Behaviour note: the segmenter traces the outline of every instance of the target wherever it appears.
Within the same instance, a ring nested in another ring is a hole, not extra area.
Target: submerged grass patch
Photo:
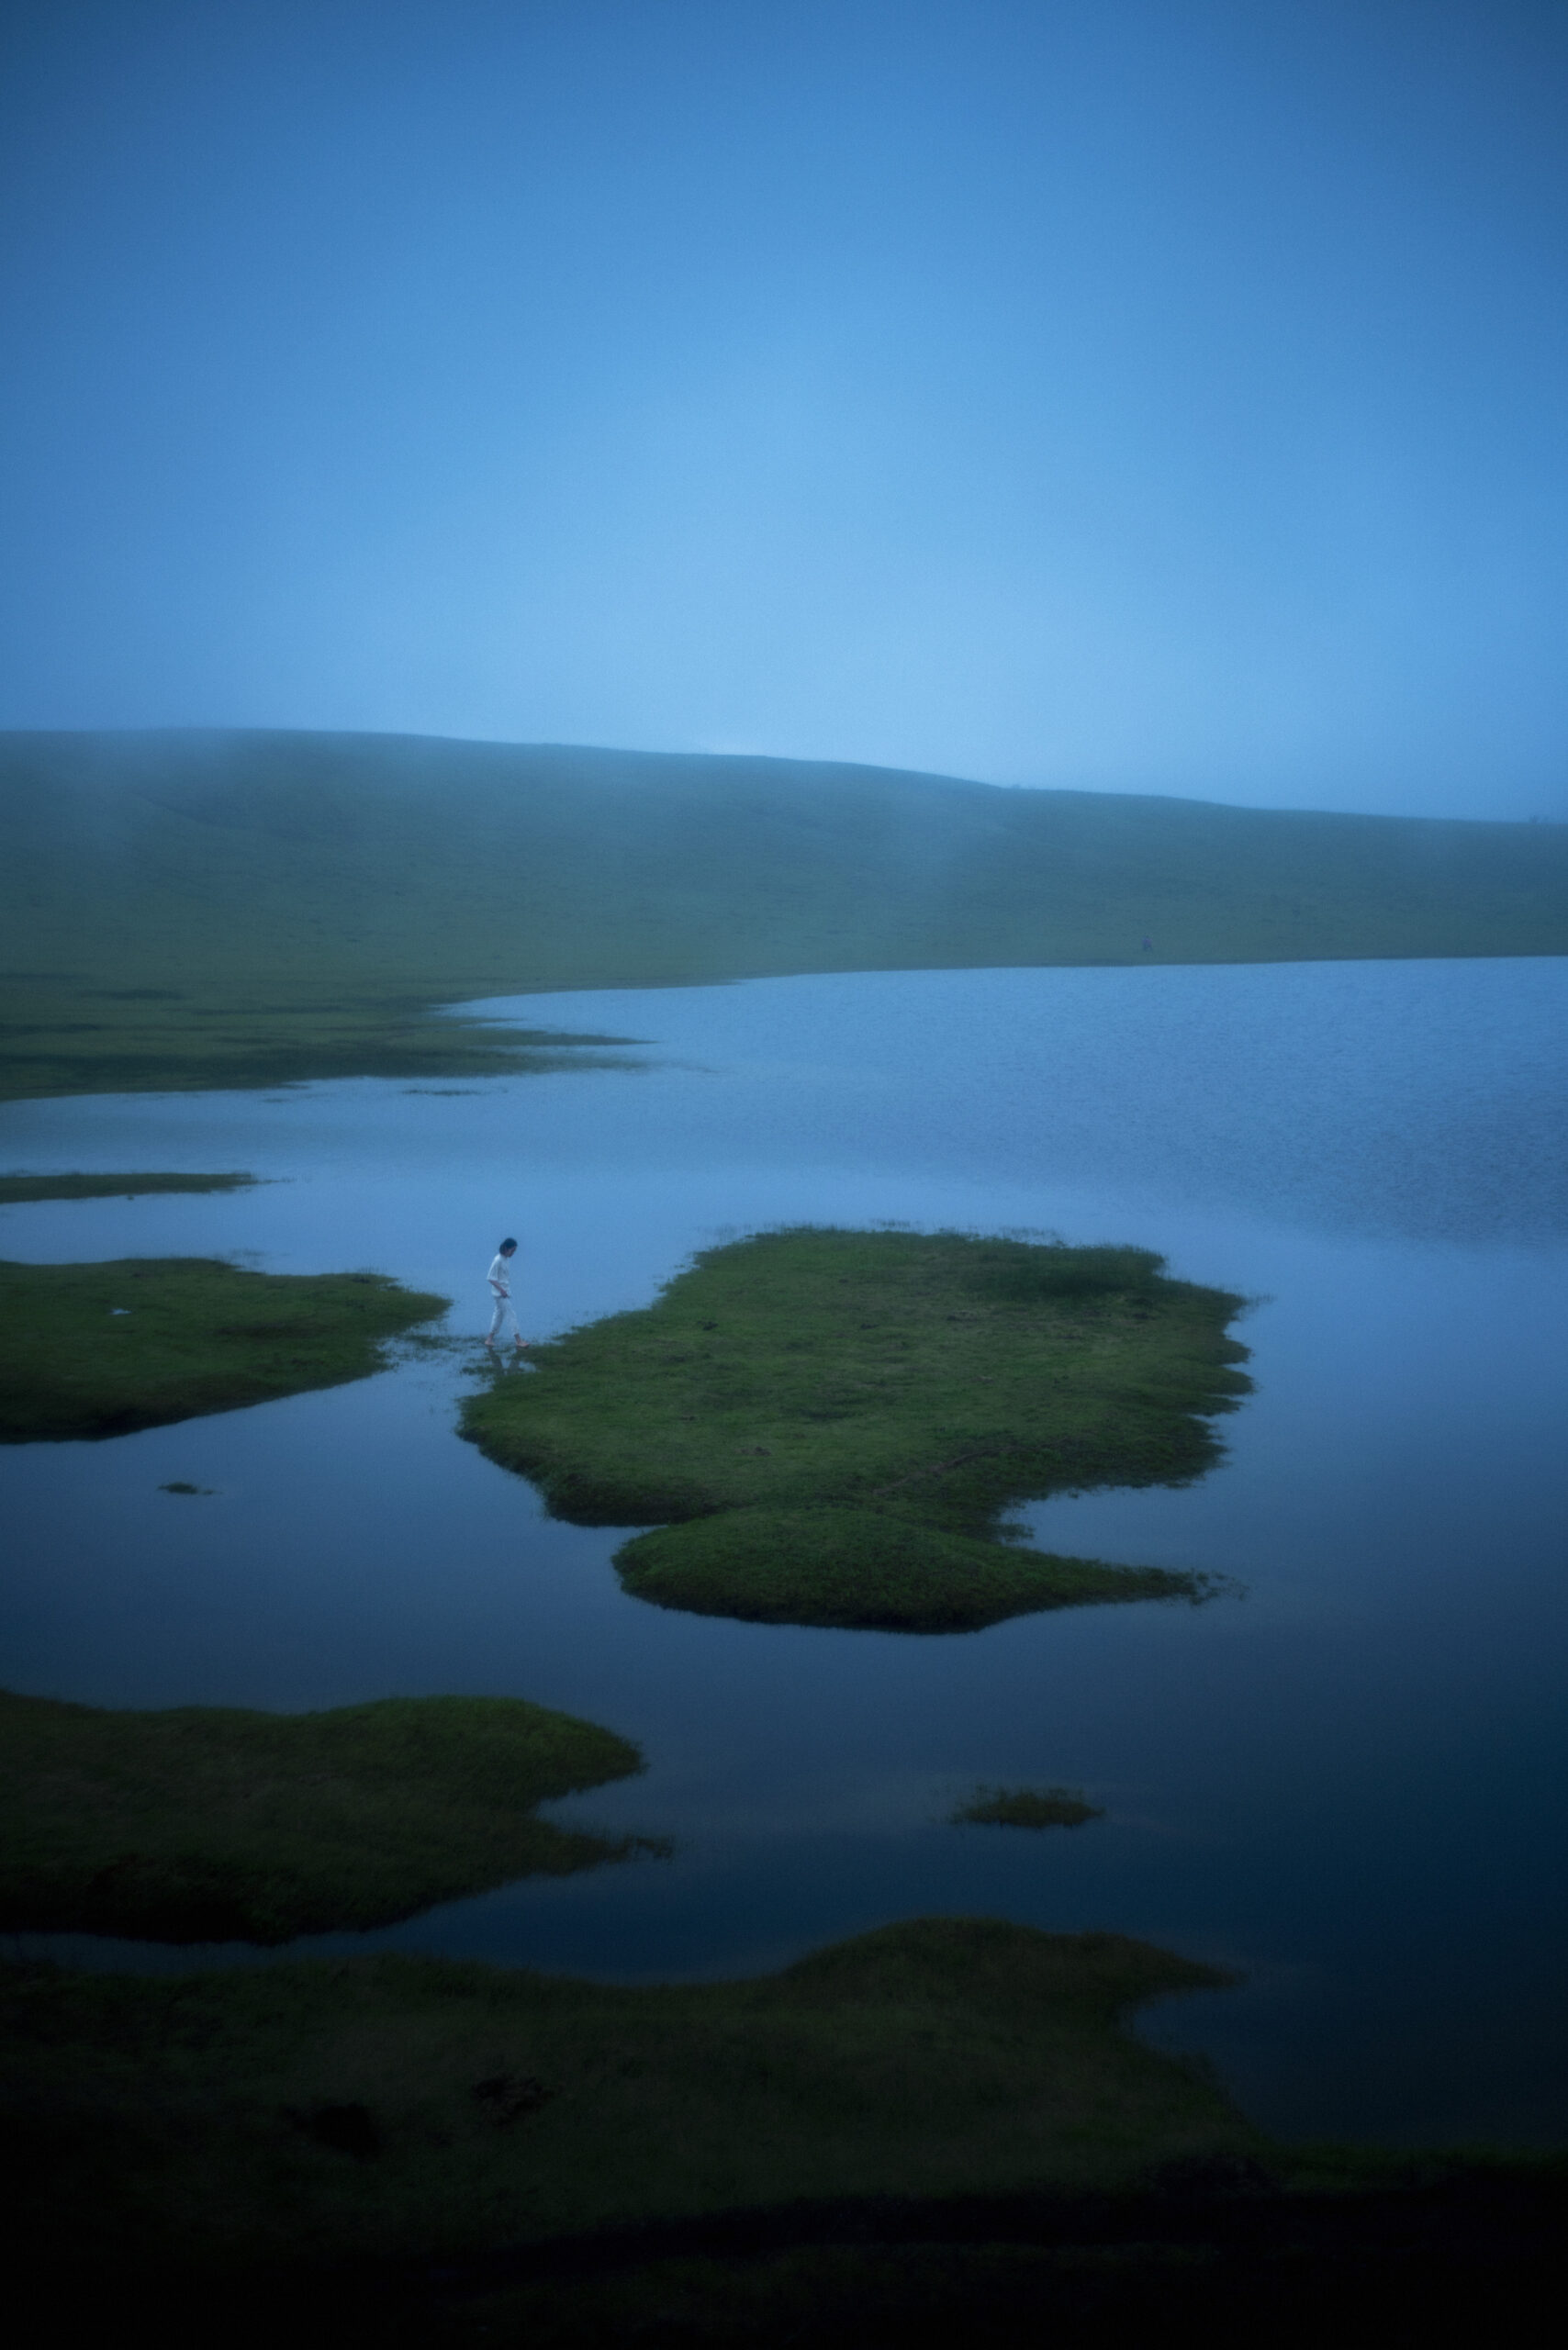
[[[312,1276],[265,1274],[204,1259],[134,1259],[91,1264],[34,1265],[0,1261],[0,1443],[104,1438],[364,1377],[382,1366],[385,1340],[444,1312],[449,1300],[404,1289],[386,1276],[367,1272]]]
[[[380,1925],[530,1873],[563,1874],[627,1854],[633,1844],[561,1830],[531,1816],[537,1803],[641,1770],[638,1750],[605,1729],[520,1700],[458,1696],[400,1698],[297,1717],[206,1707],[151,1712],[109,1710],[0,1692],[0,1930],[77,1930],[174,1942],[244,1940],[272,1944],[303,1933]]]
[[[38,2227],[67,2223],[76,2252],[289,2260],[395,2252],[402,2259],[612,2224],[822,2196],[924,2195],[1123,2182],[1157,2163],[1250,2149],[1257,2136],[1206,2076],[1132,2040],[1121,2020],[1140,2000],[1225,1982],[1215,1971],[1116,1935],[1052,1935],[996,1921],[941,1919],[889,1926],[747,1982],[626,1987],[401,1955],[147,1979],[6,1969],[0,2022],[8,2119],[27,2145],[24,2182]]]
[[[1013,1239],[799,1227],[708,1250],[646,1310],[610,1317],[536,1349],[532,1377],[499,1377],[465,1405],[463,1429],[494,1458],[536,1480],[555,1515],[586,1524],[665,1523],[622,1545],[616,1561],[629,1590],[657,1604],[766,1621],[919,1631],[973,1629],[1025,1611],[1101,1600],[1203,1595],[1204,1578],[1040,1554],[1007,1539],[1002,1513],[1024,1500],[1095,1485],[1188,1483],[1219,1457],[1209,1416],[1232,1407],[1249,1383],[1238,1368],[1246,1351],[1226,1334],[1241,1299],[1168,1278],[1158,1257],[1134,1248],[1070,1248]]]
[[[1080,1826],[1104,1815],[1102,1807],[1089,1803],[1080,1791],[1059,1787],[1011,1789],[989,1786],[978,1788],[972,1799],[956,1807],[949,1817],[952,1824],[994,1825],[1031,1829]]]
[[[165,1172],[87,1173],[69,1172],[45,1175],[15,1174],[0,1176],[0,1205],[49,1201],[66,1201],[163,1193],[207,1193],[254,1187],[258,1179],[249,1173],[234,1172],[212,1174]]]

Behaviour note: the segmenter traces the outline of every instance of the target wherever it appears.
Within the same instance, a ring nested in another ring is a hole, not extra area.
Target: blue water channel
[[[486,1011],[641,1039],[641,1065],[455,1084],[351,1081],[262,1093],[77,1098],[0,1109],[0,1169],[250,1169],[267,1183],[241,1194],[39,1204],[0,1210],[0,1255],[36,1260],[221,1252],[281,1271],[376,1267],[454,1297],[454,1331],[483,1329],[485,1266],[503,1230],[521,1237],[524,1325],[539,1335],[647,1300],[696,1248],[766,1225],[807,1220],[1047,1232],[1154,1247],[1181,1275],[1246,1292],[1255,1394],[1222,1426],[1227,1459],[1196,1487],[1054,1500],[1032,1514],[1047,1548],[1222,1572],[1245,1590],[1215,1603],[1067,1610],[939,1639],[756,1627],[663,1612],[623,1595],[608,1561],[621,1534],[551,1523],[532,1491],[454,1435],[462,1356],[419,1354],[359,1384],[106,1442],[0,1449],[0,1679],[13,1688],[117,1706],[326,1707],[399,1692],[511,1692],[584,1715],[639,1741],[646,1773],[555,1807],[554,1816],[675,1839],[675,1854],[502,1889],[373,1936],[320,1938],[295,1948],[405,1946],[631,1980],[749,1973],[884,1920],[935,1912],[988,1913],[1054,1929],[1114,1928],[1238,1969],[1239,1986],[1148,2010],[1139,2028],[1160,2045],[1204,2052],[1257,2121],[1291,2135],[1548,2143],[1568,2126],[1564,1535],[1563,1332],[1568,1324],[1568,964],[1483,962],[868,974],[525,1001]],[[979,1782],[1080,1785],[1108,1815],[1074,1832],[953,1828],[946,1816]],[[255,1956],[28,1936],[17,1944],[88,1964],[265,1963]]]

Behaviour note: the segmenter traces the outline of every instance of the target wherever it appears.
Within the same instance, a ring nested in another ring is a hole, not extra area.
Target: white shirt
[[[498,1297],[510,1297],[510,1269],[512,1259],[504,1254],[498,1252],[488,1270],[487,1281]]]

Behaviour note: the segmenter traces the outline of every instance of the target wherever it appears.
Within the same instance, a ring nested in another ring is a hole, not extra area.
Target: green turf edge
[[[212,1173],[146,1172],[102,1173],[68,1172],[41,1175],[20,1173],[0,1176],[0,1206],[48,1201],[69,1201],[115,1197],[128,1198],[156,1193],[209,1193],[257,1187],[258,1178],[246,1172]]]
[[[640,1772],[639,1750],[605,1729],[514,1697],[408,1696],[298,1716],[207,1707],[150,1712],[99,1708],[0,1691],[0,1930],[85,1932],[182,1943],[239,1940],[274,1944],[305,1933],[375,1928],[530,1874],[563,1874],[648,1848],[645,1841],[562,1829],[532,1817],[536,1804]]]
[[[666,1607],[763,1623],[936,1635],[977,1631],[1016,1616],[1081,1605],[1176,1599],[1202,1601],[1217,1587],[1213,1578],[1151,1568],[1123,1567],[980,1540],[870,1510],[823,1509],[725,1511],[638,1535],[617,1550],[613,1561],[632,1596]]]
[[[362,1378],[385,1366],[385,1342],[445,1313],[450,1300],[408,1290],[379,1272],[299,1275],[256,1272],[218,1259],[146,1258],[83,1264],[29,1265],[0,1260],[0,1443],[104,1438]]]

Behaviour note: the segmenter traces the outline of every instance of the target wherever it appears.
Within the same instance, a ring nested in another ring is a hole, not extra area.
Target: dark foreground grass
[[[0,1205],[52,1201],[71,1201],[162,1193],[204,1193],[233,1191],[256,1185],[256,1177],[241,1172],[208,1174],[165,1172],[87,1173],[70,1172],[46,1175],[16,1174],[0,1176]]]
[[[952,1825],[998,1825],[1035,1830],[1059,1826],[1075,1827],[1103,1816],[1102,1807],[1092,1805],[1078,1791],[1058,1787],[1046,1789],[980,1787],[970,1800],[956,1807],[950,1816]]]
[[[136,2327],[171,2344],[428,2344],[475,2350],[582,2350],[673,2343],[743,2350],[1129,2344],[1153,2336],[1247,2350],[1258,2345],[1553,2340],[1568,2213],[1568,2167],[1560,2161],[1269,2144],[1203,2073],[1142,2047],[1122,2026],[1139,2000],[1220,1983],[1214,1972],[1114,1935],[1048,1935],[992,1920],[928,1919],[883,1929],[752,1982],[629,1988],[401,1956],[150,1979],[0,1969],[0,2095],[14,2300],[36,2299],[59,2338],[118,2338]]]
[[[404,1697],[298,1717],[204,1707],[155,1712],[107,1710],[0,1692],[0,1930],[81,1930],[174,1942],[243,1940],[273,1944],[303,1933],[377,1926],[532,1873],[563,1874],[629,1853],[633,1844],[558,1829],[531,1816],[537,1803],[639,1771],[638,1751],[606,1729],[515,1698]]]
[[[211,1259],[132,1259],[98,1263],[39,1266],[0,1261],[0,1443],[104,1438],[364,1377],[382,1366],[386,1340],[444,1312],[449,1300],[405,1290],[386,1276],[367,1272],[314,1276],[263,1274]]]
[[[569,1064],[578,1040],[521,1031],[505,1037],[433,1015],[433,1006],[486,995],[851,969],[1554,954],[1568,952],[1568,827],[1314,814],[1122,795],[1016,790],[866,767],[341,734],[217,733],[0,735],[0,936],[6,939],[0,1095],[279,1083],[349,1074],[465,1077]]]
[[[644,2350],[652,2342],[720,2350],[1123,2350],[1150,2341],[1191,2343],[1216,2350],[1438,2349],[1453,2343],[1551,2341],[1560,2316],[1568,2223],[1568,2165],[1527,2157],[1361,2156],[1332,2188],[1312,2183],[1288,2149],[1264,2159],[1171,2165],[1145,2186],[1101,2195],[1047,2192],[945,2199],[883,2198],[738,2211],[713,2222],[632,2230],[360,2283],[354,2314],[376,2321],[380,2338],[486,2350]]]
[[[932,1632],[973,1629],[1025,1611],[1114,1599],[1202,1596],[1204,1578],[1040,1554],[1002,1538],[1001,1513],[1023,1500],[1093,1485],[1187,1483],[1219,1457],[1209,1416],[1232,1407],[1249,1383],[1237,1367],[1246,1351],[1226,1335],[1241,1299],[1166,1278],[1156,1257],[1136,1248],[1070,1248],[1013,1240],[801,1227],[707,1251],[646,1310],[608,1318],[536,1350],[533,1376],[498,1376],[465,1406],[463,1429],[494,1458],[536,1480],[555,1515],[589,1525],[670,1521],[623,1544],[615,1560],[629,1591],[660,1605],[765,1621]]]
[[[295,2258],[261,2266],[170,2256],[161,2240],[126,2256],[81,2257],[59,2234],[30,2239],[9,2266],[13,2299],[48,2310],[51,2338],[118,2341],[135,2331],[175,2349],[308,2344],[315,2350],[1114,2350],[1157,2340],[1203,2344],[1205,2350],[1435,2350],[1495,2341],[1543,2346],[1558,2337],[1568,2224],[1568,2165],[1529,2156],[1414,2156],[1361,2164],[1355,2180],[1331,2189],[1298,2182],[1289,2152],[1276,2164],[1215,2161],[1170,2165],[1145,2184],[1103,2193],[1037,2189],[1002,2195],[810,2199],[683,2221],[624,2225],[488,2253],[342,2260],[300,2242]]]
[[[197,2265],[396,2255],[404,2262],[811,2197],[922,2196],[1126,2185],[1159,2164],[1253,2153],[1258,2137],[1205,2076],[1131,2039],[1121,2020],[1140,2000],[1224,1982],[1215,1971],[1116,1935],[1052,1935],[996,1921],[943,1919],[890,1926],[747,1982],[628,1987],[402,1955],[149,1978],[6,1969],[0,2033],[8,2124],[27,2151],[16,2224],[37,2234],[62,2227],[81,2255],[176,2256]]]

